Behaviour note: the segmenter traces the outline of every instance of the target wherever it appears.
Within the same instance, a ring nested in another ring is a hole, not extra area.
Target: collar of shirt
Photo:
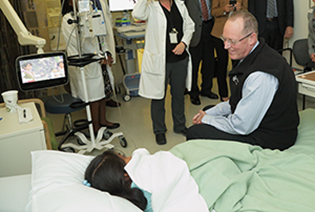
[[[255,45],[251,50],[248,55],[251,54],[254,49],[258,47],[256,46],[258,46],[260,42],[259,43],[258,39]],[[240,61],[238,64],[240,64],[245,58],[241,60]]]

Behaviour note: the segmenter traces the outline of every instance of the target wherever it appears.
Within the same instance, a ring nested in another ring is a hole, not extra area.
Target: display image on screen
[[[17,59],[16,62],[17,73],[20,86],[22,90],[37,89],[55,86],[63,84],[67,82],[67,66],[65,56],[63,53],[45,53],[47,54],[32,55],[22,56]]]
[[[46,80],[55,79],[65,77],[64,62],[62,57],[60,56],[57,56],[53,57],[36,59],[32,59],[23,61],[20,61],[21,73],[22,82],[25,83],[36,82]]]
[[[137,2],[137,0],[109,0],[109,7],[110,11],[114,12],[115,11],[127,11],[132,10]]]

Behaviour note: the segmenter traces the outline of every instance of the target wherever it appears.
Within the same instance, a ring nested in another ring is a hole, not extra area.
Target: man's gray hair
[[[255,17],[249,12],[245,10],[239,10],[241,11],[237,11],[233,12],[229,18],[229,20],[234,21],[238,19],[242,19],[244,24],[244,26],[243,30],[244,34],[250,33],[251,32],[255,32],[257,36],[258,34],[258,23]]]

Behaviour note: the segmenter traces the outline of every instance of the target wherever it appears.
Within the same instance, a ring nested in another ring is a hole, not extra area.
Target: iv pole
[[[121,145],[126,148],[127,143],[121,132],[115,133],[114,134],[108,131],[106,131],[106,127],[101,127],[98,132],[95,139],[92,120],[90,107],[88,97],[86,81],[84,71],[84,66],[97,61],[103,59],[103,57],[94,58],[92,57],[97,55],[90,54],[82,55],[80,38],[79,27],[80,27],[77,15],[76,6],[76,0],[73,0],[73,5],[74,19],[73,23],[77,25],[76,28],[76,35],[78,51],[78,57],[76,58],[77,55],[68,57],[69,65],[80,67],[81,76],[82,80],[86,109],[86,113],[88,121],[88,125],[90,134],[90,140],[87,139],[84,134],[80,132],[76,132],[75,135],[79,137],[83,145],[79,145],[72,143],[67,143],[63,145],[61,149],[65,149],[69,147],[79,150],[79,153],[91,152],[94,149],[102,150],[105,147],[111,150],[114,146],[109,143],[116,137],[118,137]],[[102,141],[103,136],[104,132],[107,139]],[[106,53],[105,58],[107,59]]]
[[[86,82],[84,72],[84,66],[92,62],[96,62],[104,57],[92,58],[95,54],[82,55],[81,51],[81,47],[78,29],[79,25],[78,23],[77,16],[75,15],[76,20],[75,22],[77,25],[77,31],[76,31],[79,56],[78,58],[74,58],[68,57],[68,61],[69,65],[77,66],[80,67],[84,91],[87,119],[88,117],[90,136],[91,140],[88,140],[81,131],[74,134],[79,137],[83,144],[79,145],[72,143],[67,143],[62,145],[62,148],[67,148],[67,147],[79,150],[79,153],[91,152],[94,149],[102,150],[105,147],[109,149],[115,147],[110,143],[114,138],[118,137],[120,142],[121,146],[126,147],[127,143],[121,132],[115,133],[114,134],[108,131],[106,132],[106,127],[102,127],[98,132],[97,136],[95,139],[92,121],[90,108],[88,98]],[[43,48],[46,43],[45,39],[34,36],[28,31],[24,25],[8,0],[0,0],[0,8],[9,22],[18,37],[18,42],[22,45],[35,45],[37,48],[37,54],[44,53]],[[74,13],[76,14],[76,10],[75,4],[76,0],[73,0],[74,9]],[[107,140],[102,140],[104,133]]]

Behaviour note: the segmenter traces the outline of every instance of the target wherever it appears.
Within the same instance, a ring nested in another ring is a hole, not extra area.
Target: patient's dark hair
[[[125,176],[125,172],[124,167],[126,164],[124,160],[118,156],[115,151],[109,150],[100,155],[96,156],[91,162],[87,168],[85,172],[85,179],[90,183],[92,187],[102,191],[108,192],[112,195],[120,196],[130,201],[142,210],[146,209],[147,201],[143,193],[140,189],[134,188],[130,188],[131,183],[131,179]]]

